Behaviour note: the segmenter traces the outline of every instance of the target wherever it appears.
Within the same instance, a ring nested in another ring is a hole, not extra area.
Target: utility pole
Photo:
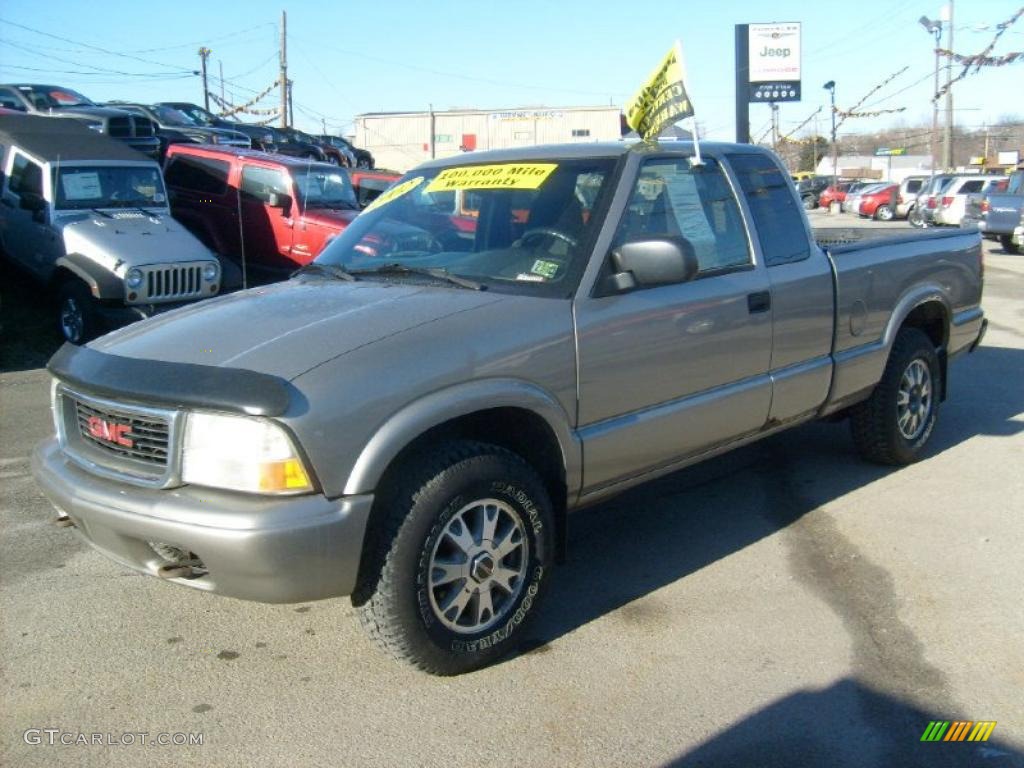
[[[946,98],[946,118],[943,148],[943,163],[946,170],[953,169],[953,100],[951,88],[952,82],[952,64],[954,13],[953,0],[948,1],[948,19],[944,19],[947,23],[948,28],[947,37],[947,49],[949,53],[947,57]]]
[[[286,12],[282,10],[281,15],[280,46],[280,65],[279,84],[281,100],[280,113],[280,128],[287,128],[289,120],[289,84],[287,73],[286,32]]]
[[[436,158],[435,130],[436,126],[435,121],[435,115],[432,104],[429,104],[429,129],[430,133],[429,148],[431,159]]]
[[[225,96],[225,89],[223,71],[223,65],[222,60],[218,60],[219,67],[220,83],[220,91],[221,101],[224,102],[226,101]]]
[[[209,112],[209,98],[207,78],[207,59],[212,53],[211,49],[205,47],[201,47],[198,52],[201,59],[201,74],[205,109]]]

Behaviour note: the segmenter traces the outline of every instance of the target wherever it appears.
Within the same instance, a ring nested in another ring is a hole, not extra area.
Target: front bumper
[[[158,576],[161,566],[174,565],[150,543],[172,546],[195,554],[203,564],[199,575],[166,579],[187,586],[237,598],[272,603],[300,602],[350,594],[355,589],[366,526],[373,499],[372,494],[331,499],[318,494],[288,497],[263,497],[189,486],[166,490],[142,488],[96,477],[67,459],[52,436],[33,451],[32,471],[48,499],[74,522],[77,530],[90,545],[117,562],[144,573]]]

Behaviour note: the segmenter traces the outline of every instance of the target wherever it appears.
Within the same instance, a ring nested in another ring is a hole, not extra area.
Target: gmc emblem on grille
[[[87,421],[87,427],[90,435],[95,438],[120,445],[129,448],[133,447],[133,441],[126,436],[130,431],[130,425],[108,421],[96,416],[90,416]]]

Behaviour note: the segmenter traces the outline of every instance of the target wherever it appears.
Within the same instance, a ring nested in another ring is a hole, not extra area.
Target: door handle
[[[748,309],[750,314],[769,312],[771,305],[770,291],[763,291],[749,294],[747,298],[748,304]]]

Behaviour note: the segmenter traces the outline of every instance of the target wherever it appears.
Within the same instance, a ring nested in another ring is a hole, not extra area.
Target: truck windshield
[[[156,167],[141,166],[86,166],[62,167],[55,173],[56,209],[73,209],[151,207],[166,207],[166,197],[162,179]]]
[[[1019,195],[1024,194],[1024,170],[1020,170],[1013,172],[1010,176],[1006,192],[1013,195]]]
[[[71,89],[43,86],[19,86],[18,89],[29,101],[33,103],[36,109],[45,109],[84,106],[94,106],[93,102],[81,94]]]
[[[294,180],[302,210],[315,209],[357,209],[358,207],[354,191],[348,174],[343,170],[333,167],[326,168],[314,166],[293,171]]]
[[[440,270],[479,282],[489,288],[538,295],[571,295],[584,267],[593,230],[599,226],[594,212],[605,195],[614,159],[573,159],[456,166],[409,172],[381,195],[319,256],[316,262],[336,266],[371,280],[378,268],[393,280],[395,265],[418,269]]]

